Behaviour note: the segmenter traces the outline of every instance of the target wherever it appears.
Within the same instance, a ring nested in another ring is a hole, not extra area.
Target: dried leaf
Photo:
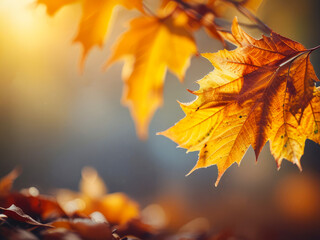
[[[279,167],[283,159],[293,162],[300,168],[300,159],[304,150],[305,140],[308,138],[320,144],[318,125],[320,121],[320,98],[314,82],[318,80],[309,59],[313,49],[308,50],[298,43],[272,32],[271,36],[256,40],[248,35],[240,28],[235,20],[232,27],[232,35],[226,35],[227,39],[239,47],[232,51],[222,50],[217,53],[202,54],[214,65],[215,70],[199,81],[200,89],[193,93],[198,96],[196,100],[189,104],[180,104],[187,116],[171,128],[159,134],[165,135],[189,151],[200,151],[198,163],[191,171],[217,164],[219,174],[215,185],[217,185],[223,173],[235,162],[239,164],[250,145],[254,148],[257,159],[262,148],[269,139],[271,143],[270,147]]]
[[[31,217],[23,212],[20,208],[14,205],[12,205],[8,208],[4,208],[0,207],[0,212],[6,215],[9,219],[13,219],[13,220],[29,224],[29,225],[41,227],[52,227],[52,226],[47,224],[43,224],[35,220]]]
[[[47,222],[52,219],[60,217],[66,217],[66,214],[54,199],[50,197],[39,195],[41,196],[32,196],[20,193],[11,193],[5,198],[0,198],[0,202],[1,206],[8,207],[14,204],[15,205],[23,210],[27,214],[36,219],[40,219]]]

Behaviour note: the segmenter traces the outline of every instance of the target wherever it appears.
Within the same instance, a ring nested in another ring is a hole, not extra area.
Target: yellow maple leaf
[[[191,171],[217,164],[219,174],[216,185],[225,171],[235,162],[239,164],[250,144],[253,148],[257,158],[265,143],[270,140],[270,148],[279,166],[284,158],[300,166],[300,159],[304,150],[305,140],[308,138],[320,144],[318,128],[320,123],[320,102],[319,91],[315,86],[314,82],[319,81],[310,62],[310,54],[314,49],[307,49],[298,43],[272,32],[271,36],[256,40],[245,33],[239,26],[235,18],[232,28],[232,34],[221,33],[238,47],[232,51],[222,50],[216,53],[210,53],[202,54],[216,67],[213,71],[199,81],[200,89],[193,93],[198,96],[194,102],[187,104],[180,104],[187,116],[174,126],[160,134],[164,135],[178,143],[180,147],[186,148],[190,151],[200,151],[197,164]]]
[[[92,47],[96,45],[102,47],[104,41],[109,29],[110,24],[112,20],[113,13],[116,6],[120,5],[128,9],[136,8],[143,12],[142,0],[38,0],[36,4],[45,4],[47,7],[47,12],[51,15],[55,14],[58,10],[67,5],[78,2],[81,3],[82,9],[82,14],[79,29],[77,35],[74,40],[76,42],[80,42],[83,47],[82,61],[81,62],[83,66],[85,58]]]
[[[123,103],[129,106],[136,125],[138,135],[142,138],[146,137],[150,120],[155,111],[162,103],[162,93],[165,75],[168,67],[182,82],[186,70],[189,65],[190,57],[196,53],[196,47],[193,36],[184,26],[178,18],[174,18],[171,15],[161,18],[154,16],[142,16],[131,21],[130,29],[122,35],[116,44],[112,55],[108,61],[107,66],[119,59],[126,57],[123,72],[123,77],[126,85],[123,97]]]

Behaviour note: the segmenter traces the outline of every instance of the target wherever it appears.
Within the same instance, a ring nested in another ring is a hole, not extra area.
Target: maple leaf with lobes
[[[129,105],[133,117],[135,122],[138,135],[142,138],[147,137],[148,126],[151,118],[156,109],[162,104],[162,93],[165,75],[168,67],[182,82],[186,70],[189,65],[191,56],[196,53],[196,47],[194,39],[192,35],[179,20],[179,18],[175,18],[170,15],[165,17],[149,16],[143,16],[132,20],[128,31],[124,33],[118,41],[111,56],[106,65],[108,66],[112,63],[122,58],[126,60],[123,69],[123,76],[126,86],[124,93],[123,100],[124,104]]]
[[[301,170],[300,159],[303,154],[306,138],[320,143],[319,125],[320,121],[320,89],[313,84],[318,81],[310,61],[310,53],[317,48],[308,50],[300,44],[273,32],[270,37],[263,36],[260,40],[253,39],[241,29],[235,19],[232,28],[232,34],[222,33],[223,37],[238,46],[234,51],[222,50],[216,53],[209,53],[203,54],[213,65],[216,69],[199,81],[200,89],[192,93],[197,95],[197,99],[190,103],[180,105],[187,116],[165,132],[159,133],[171,139],[190,151],[200,151],[198,162],[191,171],[217,164],[219,174],[216,185],[225,171],[235,162],[239,164],[250,145],[254,148],[257,159],[265,143],[270,140],[271,151],[279,167],[283,159],[296,163]]]

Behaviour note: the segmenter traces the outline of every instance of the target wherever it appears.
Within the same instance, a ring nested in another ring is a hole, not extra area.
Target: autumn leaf
[[[0,207],[0,212],[9,218],[19,222],[25,223],[32,226],[43,227],[52,227],[52,226],[47,224],[43,224],[35,220],[31,217],[23,212],[22,209],[14,205],[12,205],[8,208],[6,208]]]
[[[60,190],[57,195],[57,200],[64,210],[70,215],[75,214],[75,213],[89,217],[92,213],[97,212],[101,213],[107,220],[110,224],[124,224],[131,220],[131,219],[139,217],[140,212],[138,204],[123,193],[107,193],[107,188],[95,169],[87,167],[82,170],[82,178],[80,182],[80,193],[67,190]]]
[[[38,194],[40,193],[34,187],[32,188],[26,189],[20,192],[15,192],[10,189],[14,181],[18,176],[20,171],[19,168],[16,168],[7,175],[0,179],[0,206],[8,209],[12,206],[16,206],[17,208],[22,209],[24,213],[35,219],[40,219],[46,222],[54,218],[62,217],[66,217],[66,214],[54,199],[50,197]]]
[[[59,217],[65,217],[66,215],[62,209],[54,199],[50,197],[41,195],[35,196],[30,195],[25,193],[16,192],[12,192],[4,198],[0,198],[0,205],[7,207],[14,205],[24,210],[23,211],[27,214],[36,219],[41,219],[46,222],[51,219]]]
[[[303,154],[306,138],[320,143],[319,131],[320,117],[320,94],[314,83],[318,81],[310,61],[310,54],[315,49],[307,49],[300,44],[273,32],[270,37],[263,36],[260,40],[255,40],[242,30],[235,19],[232,28],[232,34],[220,33],[228,40],[234,43],[238,47],[232,51],[222,50],[216,53],[209,53],[203,54],[213,65],[216,69],[199,81],[200,89],[192,93],[196,95],[197,99],[190,103],[180,105],[187,116],[165,132],[159,133],[171,139],[189,151],[200,151],[198,162],[190,173],[197,169],[217,164],[218,172],[217,185],[224,172],[235,162],[239,164],[250,144],[253,148],[257,159],[265,143],[270,140],[270,148],[279,168],[283,159],[293,162],[300,168],[300,159]]]
[[[80,184],[81,193],[76,193],[69,191],[58,192],[57,198],[62,205],[67,210],[74,209],[79,211],[69,212],[68,216],[58,204],[53,197],[37,195],[34,187],[24,189],[19,192],[11,191],[10,187],[18,174],[18,169],[15,169],[5,176],[0,179],[0,186],[5,186],[0,189],[5,191],[0,196],[0,239],[44,239],[48,240],[52,239],[56,240],[61,239],[83,239],[88,240],[107,239],[114,240],[127,237],[128,235],[138,237],[153,237],[157,232],[151,227],[141,222],[139,218],[139,210],[138,205],[123,193],[119,193],[107,194],[107,189],[103,181],[94,169],[87,167],[82,171],[82,177]],[[63,197],[68,201],[61,201],[61,194],[67,194]],[[79,209],[74,208],[78,204]]]
[[[74,41],[82,44],[83,48],[82,61],[82,66],[84,63],[84,61],[88,53],[93,46],[97,46],[102,47],[112,21],[113,16],[115,8],[119,5],[124,7],[128,9],[133,9],[135,8],[143,12],[142,0],[94,0],[96,1],[88,0],[38,0],[36,4],[45,4],[47,7],[47,11],[50,15],[54,15],[58,10],[67,5],[78,2],[81,3],[82,9],[82,14],[79,29]]]
[[[179,0],[164,0],[159,11],[159,16],[143,16],[131,21],[131,27],[120,39],[116,44],[113,54],[109,60],[108,65],[119,59],[127,56],[123,73],[124,80],[126,84],[122,103],[129,106],[136,125],[137,133],[140,138],[146,138],[150,121],[157,108],[162,105],[162,92],[165,75],[168,67],[181,81],[189,64],[190,57],[197,52],[192,33],[202,27],[205,29],[208,34],[224,43],[224,40],[218,32],[221,27],[215,23],[215,18],[222,15],[228,5],[240,5],[256,11],[262,0]],[[97,1],[81,0],[38,0],[37,4],[46,4],[48,14],[53,15],[64,6],[76,3],[81,4],[82,12],[79,29],[74,41],[83,44],[83,53],[80,66],[83,67],[87,55],[93,46],[102,46],[111,24],[116,6],[122,6],[128,9],[137,9],[144,13],[143,0],[101,0]]]
[[[149,123],[152,116],[158,107],[162,105],[162,94],[165,75],[168,69],[178,77],[182,82],[186,70],[189,65],[191,56],[196,53],[196,46],[192,34],[184,27],[184,23],[170,15],[162,18],[151,16],[142,16],[131,21],[130,29],[122,35],[114,48],[113,54],[107,62],[107,66],[118,60],[126,57],[123,72],[123,77],[126,85],[123,97],[123,103],[129,106],[136,125],[138,135],[142,138],[146,138]]]

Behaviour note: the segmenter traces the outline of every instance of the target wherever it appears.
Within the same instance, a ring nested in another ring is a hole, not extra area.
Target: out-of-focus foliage
[[[81,3],[82,7],[82,15],[79,27],[78,33],[74,40],[76,42],[80,42],[83,47],[83,52],[82,61],[84,61],[88,53],[93,46],[98,46],[102,47],[106,36],[107,35],[114,11],[115,7],[119,5],[123,6],[129,9],[138,9],[143,12],[142,0],[129,0],[131,1],[123,0],[94,1],[88,0],[58,0],[60,1],[52,0],[38,0],[36,4],[45,4],[47,7],[47,11],[50,15],[54,15],[58,10],[67,5],[75,3]]]
[[[114,51],[109,61],[111,63],[123,57],[127,57],[123,72],[124,80],[126,85],[125,94],[123,100],[130,108],[134,119],[139,136],[143,138],[147,137],[147,127],[154,112],[162,103],[162,96],[164,77],[168,68],[182,80],[190,61],[190,57],[196,53],[196,47],[194,39],[190,32],[185,28],[183,23],[169,15],[169,16],[162,18],[145,16],[135,19],[131,22],[129,31],[125,33],[118,42]]]
[[[95,212],[100,212],[111,224],[123,224],[127,222],[131,219],[139,217],[139,209],[138,204],[131,200],[124,193],[117,193],[107,194],[106,187],[102,180],[94,169],[90,168],[84,168],[82,172],[82,178],[80,182],[80,193],[73,192],[68,190],[58,190],[57,197],[58,202],[68,214],[76,214],[88,216]]]
[[[143,237],[151,234],[152,228],[144,224],[138,219],[139,213],[138,205],[122,193],[106,194],[106,187],[103,182],[94,169],[88,168],[83,169],[83,178],[80,183],[82,193],[76,193],[64,190],[59,190],[56,197],[58,201],[51,197],[40,195],[37,189],[33,187],[19,192],[14,192],[8,187],[0,189],[0,222],[1,220],[0,235],[2,238],[17,239],[89,239],[119,239],[119,234],[124,237],[126,235],[136,235],[138,237]],[[18,170],[14,170],[0,180],[0,186],[7,186],[12,185],[14,179],[18,174]],[[119,229],[119,233],[115,234],[113,233]]]
[[[238,211],[236,206],[242,201],[238,194],[233,194],[222,200],[218,208],[214,210],[215,217],[218,221],[212,226],[208,219],[203,217],[190,218],[190,213],[184,205],[185,199],[180,199],[175,196],[163,196],[154,203],[147,206],[137,215],[130,218],[119,219],[125,212],[132,213],[131,209],[119,198],[115,199],[113,206],[101,206],[89,214],[75,210],[75,206],[83,206],[90,202],[84,202],[84,198],[96,198],[107,197],[113,194],[107,194],[105,185],[94,169],[86,167],[83,171],[80,183],[82,193],[77,193],[66,190],[59,190],[51,197],[40,195],[38,190],[34,187],[24,189],[19,192],[9,189],[0,191],[0,220],[0,238],[14,240],[37,240],[41,239],[48,240],[116,240],[129,238],[154,240],[187,239],[192,240],[201,239],[206,240],[219,239],[270,240],[282,239],[284,231],[288,227],[292,232],[292,226],[299,224],[308,224],[314,228],[317,224],[320,209],[318,204],[320,193],[318,189],[319,179],[312,176],[306,177],[289,176],[281,182],[274,196],[275,207],[263,205],[259,206],[249,202],[252,212],[245,209]],[[230,226],[233,217],[229,214],[235,211],[243,224],[242,227]],[[0,184],[5,183],[12,176],[17,174],[16,169],[0,180]],[[225,218],[229,219],[227,225],[221,225],[221,221]],[[312,235],[307,235],[314,237],[320,236],[318,232],[311,231]],[[112,214],[119,214],[118,220],[112,219]],[[277,210],[271,216],[268,208]],[[74,200],[64,201],[60,199],[69,199],[71,194]],[[289,239],[304,239],[295,235]],[[292,234],[300,233],[298,227]],[[209,210],[213,206],[202,206]],[[231,199],[233,204],[227,204]],[[288,226],[283,225],[283,221],[286,222]],[[244,216],[247,221],[242,221]],[[122,197],[128,198],[122,193]]]
[[[110,63],[123,57],[127,57],[123,70],[123,79],[126,85],[122,102],[129,107],[136,125],[137,133],[140,138],[146,138],[150,121],[154,113],[162,103],[162,91],[167,67],[182,81],[189,64],[191,56],[195,55],[197,51],[193,35],[196,30],[203,27],[210,36],[224,42],[223,38],[218,34],[217,30],[223,27],[215,21],[215,17],[222,17],[227,8],[233,5],[240,5],[256,11],[262,0],[211,0],[207,1],[189,0],[168,0],[158,1],[161,3],[156,15],[145,5],[143,0],[123,0],[119,1],[113,0],[101,0],[97,1],[83,0],[38,0],[37,4],[46,4],[48,14],[53,15],[64,6],[79,2],[82,7],[82,15],[77,35],[74,41],[83,44],[83,56],[81,62],[82,68],[88,52],[96,45],[102,47],[110,26],[116,8],[119,4],[129,9],[138,9],[142,15],[132,20],[129,30],[115,44],[115,50],[108,63]]]

